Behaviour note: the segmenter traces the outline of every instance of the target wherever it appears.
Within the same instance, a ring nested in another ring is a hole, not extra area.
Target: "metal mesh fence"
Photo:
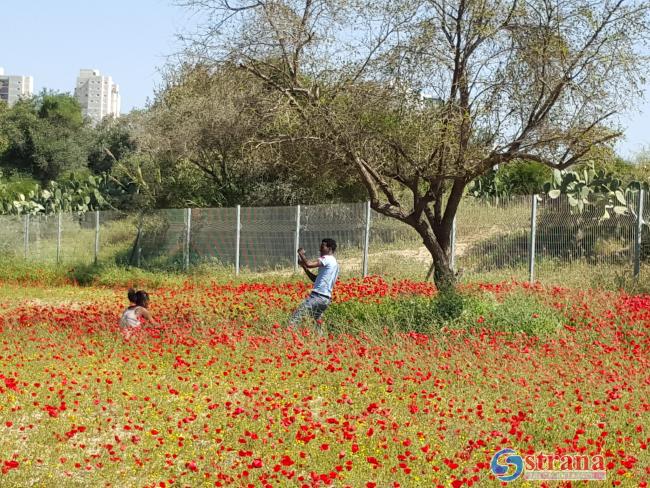
[[[638,205],[638,197],[631,197],[627,204],[628,214],[619,215],[609,211],[607,218],[603,218],[604,212],[602,206],[588,206],[581,212],[576,212],[571,206],[566,195],[555,199],[539,197],[536,236],[536,253],[535,258],[536,276],[541,280],[561,269],[569,271],[574,267],[598,267],[614,270],[618,269],[631,273],[634,256],[634,242],[637,223],[635,211]]]
[[[88,264],[93,263],[94,257],[97,213],[93,212],[83,214],[61,214],[61,230],[59,256],[62,263],[70,263],[74,262]],[[53,215],[50,219],[50,228],[55,229],[57,225],[58,217]],[[50,240],[47,246],[49,248],[56,248],[56,243]],[[56,251],[47,253],[56,260]]]
[[[2,256],[5,256],[9,259],[13,259],[25,256],[24,249],[25,221],[23,217],[15,216],[0,216],[0,225],[2,230],[0,233],[0,252]]]
[[[99,219],[100,229],[98,243],[98,262],[106,262],[113,260],[119,264],[137,264],[137,250],[136,243],[138,232],[138,225],[141,219],[137,215],[132,215],[117,211],[103,211],[99,213]],[[92,250],[94,248],[83,245],[87,248]]]
[[[240,266],[245,269],[256,271],[283,269],[292,268],[295,254],[294,247],[296,228],[296,207],[241,207],[240,212],[241,223],[240,230]]]
[[[423,245],[421,237],[412,227],[397,220],[372,210],[371,215],[369,246],[369,259],[368,268],[370,274],[380,274],[398,277],[418,275],[424,277],[431,262],[430,254]]]
[[[137,228],[134,241],[135,247],[129,260],[133,264],[151,269],[160,269],[164,270],[179,269],[183,266],[183,251],[186,233],[186,218],[187,212],[183,209],[167,209],[165,210],[157,210],[141,215],[137,221]]]
[[[365,225],[365,214],[366,204],[361,203],[357,204],[346,204],[305,206],[301,207],[301,220],[299,245],[305,249],[308,255],[312,256],[317,255],[322,238],[332,238],[336,240],[338,246],[337,251],[337,258],[340,263],[341,273],[345,275],[352,274],[360,274],[362,266]]]
[[[642,225],[641,240],[639,251],[639,256],[640,274],[647,276],[650,271],[650,195],[645,193],[643,201],[642,221],[647,225]],[[638,200],[636,209],[638,209]]]
[[[531,218],[531,196],[518,196],[506,199],[496,199],[489,201],[465,200],[459,208],[456,219],[455,266],[459,273],[466,276],[479,275],[488,272],[500,271],[505,275],[523,279],[526,275],[527,260],[529,255],[529,242]]]
[[[203,209],[192,209],[191,214],[190,245],[191,259],[192,263],[202,262],[230,267],[235,265],[237,250],[236,251],[237,208],[205,208]]]
[[[53,216],[33,216],[25,222],[29,226],[28,239],[28,258],[37,261],[50,262],[55,258],[52,251],[56,252],[56,248],[53,249],[52,246],[48,245],[56,234],[56,226]]]
[[[159,210],[137,215],[114,211],[38,216],[0,216],[0,251],[3,257],[46,263],[110,263],[125,264],[156,270],[182,270],[192,266],[209,265],[255,272],[279,271],[288,274],[296,270],[296,247],[304,247],[310,257],[317,255],[321,240],[328,236],[338,242],[337,256],[344,276],[362,275],[365,252],[368,257],[368,273],[395,277],[424,278],[431,264],[431,257],[414,228],[372,210],[370,214],[369,233],[366,240],[367,203],[292,207],[177,209]],[[628,212],[624,215],[612,213],[604,220],[602,206],[587,206],[583,212],[577,212],[565,198],[536,197],[534,273],[539,281],[562,281],[562,273],[605,272],[631,278],[636,263],[642,274],[650,270],[650,233],[646,224],[642,226],[641,245],[636,248],[638,195],[627,201]],[[530,265],[532,196],[523,196],[491,201],[463,200],[456,216],[453,250],[454,267],[461,277],[476,279],[487,274],[503,278],[528,279]],[[643,221],[650,222],[650,197],[644,197]]]

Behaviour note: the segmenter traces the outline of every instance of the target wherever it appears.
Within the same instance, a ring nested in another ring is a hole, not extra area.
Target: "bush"
[[[326,314],[328,329],[333,332],[343,332],[354,333],[358,332],[371,333],[381,333],[386,329],[395,332],[402,332],[413,331],[425,333],[430,331],[432,324],[436,319],[435,301],[426,297],[411,296],[395,299],[386,299],[380,302],[363,303],[354,301],[333,304]]]
[[[493,330],[497,330],[510,333],[524,333],[530,335],[543,335],[557,331],[562,326],[563,318],[559,312],[548,305],[541,302],[538,297],[526,293],[518,292],[506,296],[502,301],[498,301],[494,296],[488,293],[470,297],[466,300],[464,313],[454,325],[468,328],[475,327],[483,327]]]
[[[70,282],[76,284],[84,286],[89,286],[95,284],[103,269],[102,265],[96,264],[78,263],[67,270],[66,275]]]
[[[486,328],[511,333],[523,333],[531,335],[543,335],[554,332],[562,325],[562,317],[560,313],[534,296],[524,293],[512,293],[499,302],[492,294],[464,295],[452,291],[439,294],[433,298],[409,296],[369,303],[362,303],[353,301],[333,304],[325,315],[329,331],[335,333],[352,333],[381,334],[386,330],[393,332],[415,332],[428,334],[445,327],[452,329],[467,329]]]
[[[440,292],[433,304],[433,314],[439,321],[444,323],[458,319],[462,315],[464,307],[464,299],[458,292],[452,289],[444,292]]]

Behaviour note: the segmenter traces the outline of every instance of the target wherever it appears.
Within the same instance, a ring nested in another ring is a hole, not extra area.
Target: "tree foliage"
[[[337,170],[329,159],[333,156],[316,145],[307,143],[295,130],[298,121],[284,98],[232,64],[227,63],[214,68],[201,64],[186,64],[169,71],[166,77],[166,86],[161,90],[144,118],[138,140],[141,155],[146,161],[136,158],[129,169],[124,165],[121,171],[128,171],[132,180],[140,180],[138,166],[155,160],[160,166],[160,172],[148,173],[141,187],[155,198],[159,206],[196,206],[277,205],[301,203],[320,203],[327,200],[357,200],[363,197],[363,189],[347,175]]]
[[[390,0],[352,2],[341,0],[216,0],[208,2],[189,0],[178,2],[205,15],[206,23],[198,35],[189,38],[188,55],[214,65],[237,64],[276,96],[280,95],[294,112],[291,136],[319,144],[339,165],[339,171],[354,172],[367,191],[375,210],[409,224],[420,234],[435,263],[437,284],[453,287],[454,279],[449,263],[450,230],[458,205],[468,183],[495,167],[524,159],[561,170],[587,159],[620,135],[612,119],[638,91],[643,65],[638,46],[647,38],[648,2],[628,0],[567,0],[559,3],[540,0]]]
[[[56,179],[65,172],[79,170],[85,168],[87,163],[87,153],[90,135],[81,116],[81,110],[77,101],[69,95],[44,92],[37,97],[21,100],[10,108],[0,111],[0,156],[0,168],[12,169],[32,175],[44,183]]]
[[[136,114],[130,114],[126,116],[116,119],[110,118],[106,118],[97,125],[94,129],[94,136],[91,142],[87,159],[88,168],[95,174],[110,173],[116,163],[124,159],[136,151],[138,147],[134,135],[135,130],[134,121],[136,118]]]

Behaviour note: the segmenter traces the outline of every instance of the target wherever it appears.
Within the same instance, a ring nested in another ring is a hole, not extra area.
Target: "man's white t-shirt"
[[[320,257],[319,258],[319,269],[317,277],[314,283],[313,292],[322,295],[331,299],[333,289],[339,273],[339,267],[336,258],[332,255],[325,255]]]

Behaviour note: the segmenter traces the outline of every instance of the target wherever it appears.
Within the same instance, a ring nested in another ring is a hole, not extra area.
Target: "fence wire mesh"
[[[650,271],[650,194],[646,193],[644,196],[643,201],[642,221],[645,225],[642,226],[641,235],[641,241],[639,251],[640,276],[647,276]],[[638,210],[638,201],[636,207]]]
[[[631,197],[627,203],[628,213],[620,215],[608,210],[608,217],[603,219],[605,209],[601,206],[586,206],[582,212],[578,212],[571,206],[567,197],[563,195],[556,199],[540,196],[538,208],[535,257],[536,275],[541,281],[562,270],[573,272],[574,268],[597,267],[614,272],[618,270],[631,275],[634,256],[634,242],[637,223],[636,212],[638,196]]]
[[[253,271],[274,270],[292,268],[295,253],[294,248],[296,226],[296,207],[241,207],[240,255],[240,267]]]
[[[59,253],[61,262],[66,263],[79,262],[77,263],[89,264],[95,261],[95,253],[96,219],[97,213],[93,212],[82,214],[61,214],[61,232],[60,249]],[[55,215],[50,220],[50,227],[56,226],[58,220]],[[50,241],[47,247],[56,248],[56,244]],[[100,214],[100,226],[101,224],[101,212]],[[52,251],[47,254],[52,255]],[[56,251],[54,254],[56,258]]]
[[[517,196],[516,197],[496,199],[490,201],[464,200],[457,211],[455,241],[455,266],[458,273],[463,276],[481,275],[485,273],[498,271],[517,279],[525,279],[527,275],[531,221],[531,196]]]
[[[229,267],[235,266],[236,255],[237,208],[204,208],[202,209],[192,209],[191,214],[190,242],[191,262],[196,263],[201,262]]]
[[[0,253],[10,259],[25,257],[24,248],[25,222],[24,217],[7,215],[4,215],[0,217],[0,225],[2,230],[0,233]]]
[[[47,244],[52,241],[57,229],[52,224],[54,220],[52,216],[33,216],[25,222],[28,227],[27,239],[28,241],[28,254],[29,258],[38,261],[51,262],[53,257],[52,252],[52,247]]]
[[[134,260],[136,265],[152,269],[173,269],[182,267],[183,259],[183,251],[186,233],[186,211],[182,209],[169,209],[165,210],[158,210],[139,216],[135,240]]]
[[[240,270],[256,272],[279,271],[289,274],[296,270],[296,247],[303,247],[311,257],[317,255],[321,239],[333,237],[339,245],[337,252],[343,276],[361,275],[366,251],[369,273],[395,277],[424,278],[431,264],[431,256],[422,243],[422,239],[412,227],[374,211],[370,213],[368,244],[366,249],[367,203],[291,207],[239,208],[218,208],[158,210],[138,215],[114,211],[38,216],[0,216],[0,251],[5,258],[47,263],[115,263],[164,270],[180,270],[199,265],[216,266],[234,271],[238,262]],[[641,274],[647,272],[650,259],[650,233],[646,224],[642,226],[641,245],[636,249],[639,199],[637,194],[627,201],[628,212],[622,216],[610,211],[609,218],[603,219],[603,206],[588,206],[578,213],[565,196],[555,199],[537,196],[534,263],[535,278],[546,282],[561,282],[566,273],[632,278],[636,253]],[[455,269],[463,279],[476,279],[485,276],[528,280],[531,255],[532,195],[490,201],[463,200],[456,215],[453,251]],[[643,222],[650,222],[650,197],[644,195]]]
[[[368,270],[370,274],[378,274],[396,277],[405,276],[419,276],[424,277],[431,262],[431,256],[423,245],[421,237],[412,227],[397,220],[372,210],[370,223],[369,254]]]
[[[100,229],[98,247],[98,262],[107,262],[112,259],[119,264],[137,264],[137,246],[138,224],[140,220],[138,216],[126,214],[118,211],[103,211],[99,213]],[[84,247],[88,249],[92,249],[92,245],[85,243]]]
[[[301,220],[299,245],[305,249],[308,255],[315,257],[318,253],[322,238],[332,238],[336,240],[338,246],[337,251],[337,258],[340,263],[341,273],[345,275],[354,274],[360,274],[362,267],[366,203],[344,204],[308,206],[301,207]]]

